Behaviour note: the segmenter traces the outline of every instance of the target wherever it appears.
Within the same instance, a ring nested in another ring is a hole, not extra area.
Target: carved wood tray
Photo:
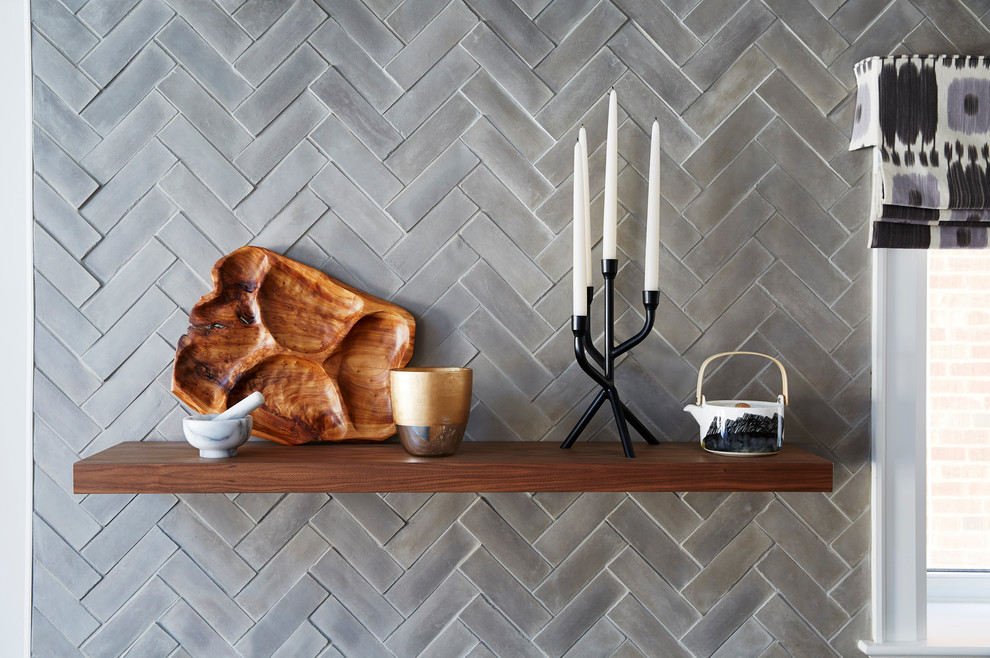
[[[172,385],[173,394],[199,413],[218,413],[257,390],[264,394],[266,403],[254,413],[254,435],[285,444],[356,439],[383,440],[395,433],[389,397],[389,370],[405,366],[414,352],[415,321],[408,311],[346,285],[313,268],[259,247],[243,247],[220,259],[212,270],[214,290],[200,299],[191,311],[189,331],[178,342]]]

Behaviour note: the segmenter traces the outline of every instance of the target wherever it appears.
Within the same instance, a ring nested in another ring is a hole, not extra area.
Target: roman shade
[[[870,246],[894,248],[987,248],[990,211],[990,59],[979,56],[938,55],[905,55],[868,58],[856,64],[857,95],[850,150],[873,147]]]

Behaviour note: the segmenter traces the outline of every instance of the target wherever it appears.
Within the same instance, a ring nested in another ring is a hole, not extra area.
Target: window
[[[925,546],[927,351],[927,253],[923,251],[876,250],[874,254],[873,351],[873,529],[872,582],[873,641],[860,642],[860,646],[869,656],[990,656],[990,636],[985,609],[973,601],[933,606],[929,629]]]
[[[929,572],[990,572],[990,251],[928,251],[928,342],[929,368],[927,463],[927,566]]]
[[[926,476],[926,553],[929,638],[937,635],[966,636],[969,626],[981,624],[990,617],[990,251],[928,251],[928,370]]]

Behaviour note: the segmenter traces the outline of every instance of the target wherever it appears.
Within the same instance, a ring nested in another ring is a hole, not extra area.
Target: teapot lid
[[[702,395],[702,405],[713,406],[724,408],[751,408],[762,409],[779,407],[783,405],[783,396],[781,396],[775,401],[736,400],[720,400],[706,401]]]

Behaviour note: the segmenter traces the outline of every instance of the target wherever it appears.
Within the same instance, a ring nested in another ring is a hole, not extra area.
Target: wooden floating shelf
[[[566,451],[549,442],[464,442],[455,456],[438,458],[411,457],[398,443],[360,444],[313,444],[289,446],[253,441],[241,446],[235,459],[204,459],[185,441],[121,443],[74,463],[74,493],[399,492],[474,492],[623,491],[732,492],[737,491],[830,492],[833,486],[833,463],[789,443],[774,456],[748,458],[721,456],[704,452],[697,443],[636,444],[636,459],[625,459],[617,442],[581,442]]]

